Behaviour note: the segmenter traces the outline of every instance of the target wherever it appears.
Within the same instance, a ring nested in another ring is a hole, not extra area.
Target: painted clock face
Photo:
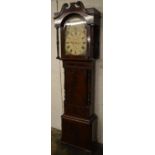
[[[65,54],[68,55],[81,56],[86,54],[87,48],[87,32],[86,25],[85,21],[81,20],[82,19],[75,17],[71,17],[73,18],[69,18],[65,24],[66,28],[65,29]]]

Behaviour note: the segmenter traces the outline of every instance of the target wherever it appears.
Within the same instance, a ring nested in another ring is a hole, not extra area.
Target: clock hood
[[[54,21],[55,27],[60,27],[64,20],[70,15],[75,14],[80,16],[84,18],[87,23],[87,24],[94,25],[99,25],[100,12],[95,9],[96,8],[91,8],[85,9],[85,8],[82,2],[78,1],[79,2],[70,3],[70,5],[66,3],[63,5],[60,12],[56,12],[54,15]]]

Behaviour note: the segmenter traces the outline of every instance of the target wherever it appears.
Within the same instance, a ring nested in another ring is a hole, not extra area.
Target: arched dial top
[[[68,55],[81,56],[85,55],[87,50],[87,35],[86,22],[81,18],[75,15],[67,19],[65,23],[64,22],[65,32],[65,55]]]

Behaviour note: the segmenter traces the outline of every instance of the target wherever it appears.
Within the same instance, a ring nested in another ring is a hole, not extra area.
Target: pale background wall
[[[52,26],[51,30],[52,36],[52,42],[51,65],[51,78],[52,76],[51,97],[52,104],[51,106],[52,110],[51,117],[51,126],[57,128],[57,129],[61,129],[61,116],[63,112],[63,93],[64,95],[63,87],[64,81],[62,64],[61,61],[57,60],[56,57],[56,31],[54,27],[53,20],[53,18],[52,19]],[[103,65],[102,67],[103,61],[103,48],[102,44],[103,40],[102,34],[103,32],[102,27],[103,22],[102,21],[103,18],[101,18],[101,24],[100,49],[100,59],[97,60],[96,65],[96,83],[95,90],[96,94],[95,99],[95,112],[98,117],[98,141],[101,143],[103,143],[103,86]],[[81,0],[84,4],[86,8],[93,7],[97,9],[102,13],[103,11],[103,4],[102,0]],[[63,3],[66,3],[73,2],[73,0],[58,0],[58,10],[60,10]],[[52,8],[52,18],[54,12],[58,11],[57,10],[56,0],[52,0],[51,2]]]

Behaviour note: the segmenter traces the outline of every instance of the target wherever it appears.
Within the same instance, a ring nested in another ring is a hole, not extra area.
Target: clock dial
[[[65,33],[65,54],[68,55],[74,55],[76,56],[85,55],[87,50],[87,33],[86,26],[84,21],[79,20],[79,18],[73,18],[71,21],[71,19],[67,22],[65,26],[66,26]]]

